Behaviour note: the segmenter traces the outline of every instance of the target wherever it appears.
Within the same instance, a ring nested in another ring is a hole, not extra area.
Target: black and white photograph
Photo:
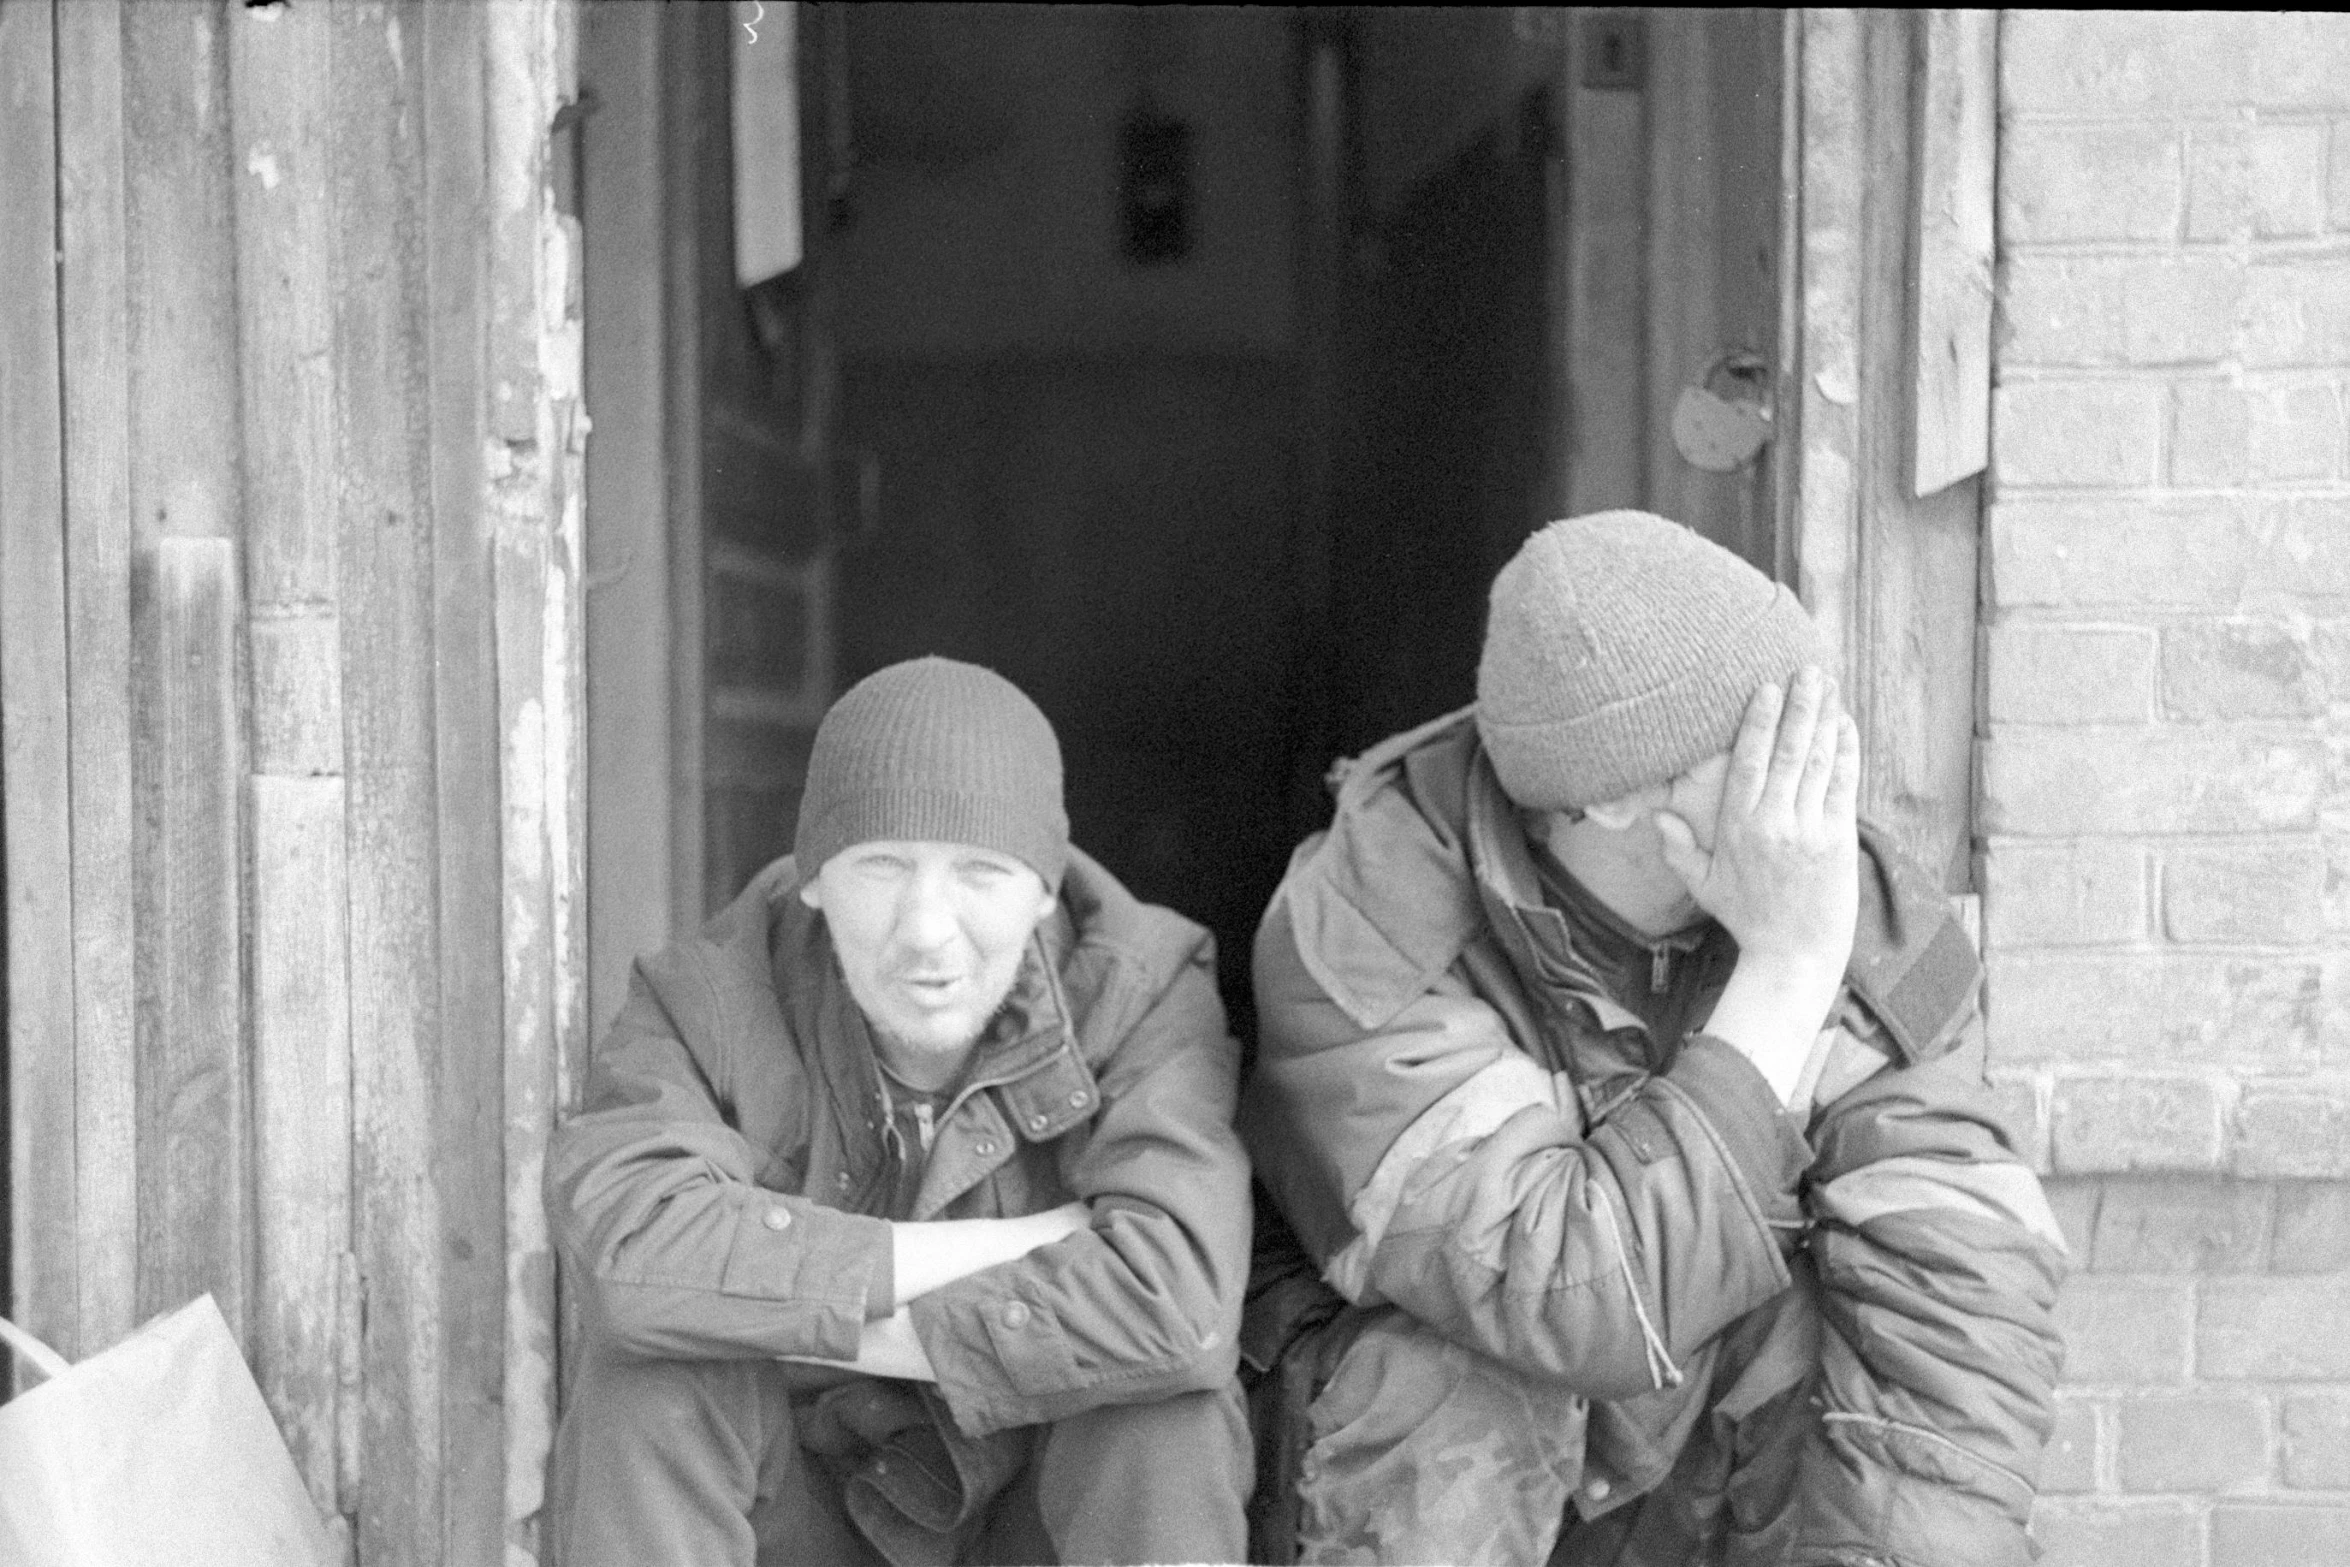
[[[2350,15],[2308,12],[896,3],[774,0],[0,0],[0,1567],[2350,1567]]]

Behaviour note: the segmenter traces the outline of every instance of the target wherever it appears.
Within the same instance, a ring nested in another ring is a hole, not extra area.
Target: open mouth
[[[906,976],[900,982],[905,992],[919,1004],[938,1006],[952,1001],[959,991],[961,983],[959,976],[947,975],[943,976]]]

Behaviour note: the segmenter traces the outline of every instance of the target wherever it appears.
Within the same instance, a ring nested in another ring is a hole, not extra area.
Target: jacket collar
[[[991,1090],[999,1096],[1014,1131],[1029,1142],[1050,1141],[1091,1115],[1098,1104],[1099,1088],[1078,1047],[1076,1022],[1061,977],[1076,936],[1066,908],[1055,908],[1032,937],[1011,991],[976,1047],[957,1102]],[[870,1024],[849,991],[822,918],[794,896],[779,898],[772,959],[776,994],[783,999],[794,1031],[817,1062],[828,1100],[846,1129],[877,1116],[883,1093]]]

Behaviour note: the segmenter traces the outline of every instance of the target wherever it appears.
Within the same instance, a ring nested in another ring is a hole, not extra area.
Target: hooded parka
[[[1535,852],[1464,711],[1387,742],[1343,770],[1333,827],[1302,845],[1261,926],[1255,958],[1261,1042],[1242,1127],[1265,1186],[1349,1311],[1350,1346],[1318,1378],[1298,1487],[1321,1560],[1540,1560],[1568,1524],[1558,1560],[2022,1567],[2033,1558],[2025,1532],[2061,1354],[2052,1314],[2063,1244],[2036,1180],[2017,1157],[1965,1041],[1980,969],[1944,898],[1880,836],[1863,827],[1862,914],[1844,992],[1815,1045],[1792,1110],[1740,1054],[1701,1028],[1736,960],[1735,942],[1711,924],[1624,958],[1638,933],[1593,937],[1607,918]]]

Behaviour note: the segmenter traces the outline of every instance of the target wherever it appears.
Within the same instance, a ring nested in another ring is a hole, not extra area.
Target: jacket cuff
[[[1667,1078],[1693,1101],[1717,1135],[1770,1222],[1794,1227],[1801,1221],[1797,1187],[1814,1154],[1795,1118],[1786,1112],[1769,1083],[1743,1053],[1716,1037],[1701,1033],[1690,1036]]]
[[[890,1234],[886,1221],[845,1213],[803,1200],[763,1193],[737,1207],[734,1236],[719,1287],[725,1295],[787,1302],[807,1310],[823,1343],[810,1352],[844,1359],[854,1357],[876,1274],[894,1283]]]
[[[1066,1334],[1056,1316],[1041,1304],[1026,1300],[1009,1278],[976,1276],[924,1295],[913,1303],[913,1323],[936,1376],[936,1389],[967,1436],[1046,1419],[1046,1391],[1079,1384]]]

